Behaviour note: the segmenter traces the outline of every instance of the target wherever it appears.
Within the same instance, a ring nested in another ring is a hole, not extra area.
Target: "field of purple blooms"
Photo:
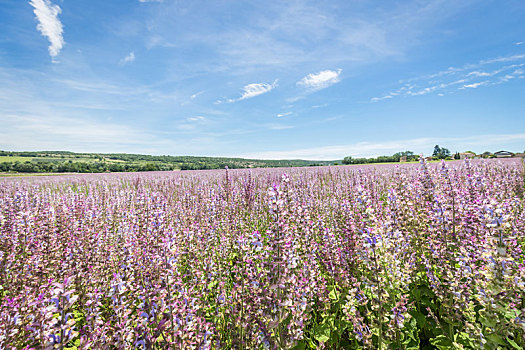
[[[465,161],[438,164],[412,164],[258,170],[235,170],[70,176],[0,180],[0,349],[86,349],[317,349],[525,349],[525,234],[524,165],[516,160]]]

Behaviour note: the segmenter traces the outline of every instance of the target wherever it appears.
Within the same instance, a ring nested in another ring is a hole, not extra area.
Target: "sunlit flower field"
[[[524,165],[518,160],[466,161],[448,163],[351,166],[258,170],[236,170],[87,175],[0,180],[0,349],[80,348],[104,349],[525,349],[525,256]]]

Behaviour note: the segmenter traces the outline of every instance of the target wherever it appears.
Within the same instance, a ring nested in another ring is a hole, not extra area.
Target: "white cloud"
[[[410,81],[397,89],[386,94],[381,97],[372,97],[369,102],[377,102],[399,96],[405,97],[414,96],[419,96],[434,93],[441,97],[446,93],[451,93],[458,90],[464,90],[477,88],[483,86],[492,86],[505,83],[515,78],[521,77],[525,63],[525,54],[514,55],[498,57],[479,61],[473,64],[466,64],[459,68],[451,67],[447,69],[433,74],[421,76],[404,81]],[[482,71],[481,67],[490,65],[491,70]],[[477,78],[484,78],[487,80],[480,82],[476,82]],[[511,64],[504,64],[508,62],[516,62]]]
[[[132,143],[147,145],[155,140],[152,135],[124,124],[119,124],[95,120],[88,117],[84,118],[69,118],[44,109],[36,114],[29,113],[9,114],[0,116],[0,123],[10,126],[9,131],[0,130],[0,149],[65,149],[69,150],[94,149],[102,150],[115,149],[125,150]]]
[[[378,102],[382,100],[394,98],[393,97],[392,95],[386,95],[382,97],[377,97],[371,98],[370,102]]]
[[[193,116],[195,117],[191,117],[187,118],[188,121],[195,122],[202,122],[206,120],[207,119],[203,116]]]
[[[277,114],[277,117],[280,117],[278,118],[288,116],[294,113],[292,112],[287,112],[285,113],[281,113]]]
[[[445,76],[460,74],[466,70],[476,69],[486,65],[489,65],[497,63],[502,63],[515,61],[519,61],[525,59],[525,54],[518,54],[516,55],[504,56],[500,57],[482,60],[476,63],[469,63],[464,65],[460,67],[450,67],[444,70],[428,75],[424,75],[408,79],[400,82],[411,82],[423,80],[430,80],[434,78],[439,78]],[[491,76],[500,73],[502,69],[506,69],[517,65],[513,65],[511,66],[505,66],[500,69],[487,74]],[[477,73],[483,74],[480,76],[485,76],[485,72],[471,72],[474,76]]]
[[[48,0],[32,0],[28,3],[35,8],[33,11],[38,21],[37,28],[43,36],[47,37],[50,43],[48,48],[50,56],[53,58],[59,54],[65,43],[63,36],[63,26],[57,15],[61,14],[61,9],[59,6],[52,3]]]
[[[138,86],[136,87],[132,86],[120,85],[113,84],[108,82],[100,81],[91,81],[73,80],[55,79],[54,81],[75,90],[94,93],[103,94],[118,95],[122,96],[137,95],[147,95],[151,97],[153,91],[145,87]]]
[[[199,127],[204,125],[207,124],[208,120],[206,117],[202,116],[198,115],[200,116],[194,116],[186,118],[183,122],[176,125],[176,128],[183,131],[191,131],[195,130]]]
[[[515,61],[525,59],[525,54],[518,54],[516,55],[506,56],[494,58],[493,59],[483,60],[479,62],[479,65],[483,65],[495,63]]]
[[[468,76],[485,77],[493,75],[492,73],[484,72],[474,71],[467,74],[467,76]]]
[[[264,83],[257,83],[245,85],[243,89],[244,91],[240,99],[241,100],[251,98],[268,92],[275,88],[277,85],[277,80],[273,82],[275,83],[270,84]]]
[[[123,65],[125,64],[134,62],[136,58],[134,52],[130,52],[127,56],[120,60],[120,64]]]
[[[272,130],[284,130],[293,128],[293,126],[287,125],[282,125],[274,124],[276,125],[271,125],[268,127]]]
[[[441,138],[435,137],[400,140],[396,140],[381,142],[360,142],[352,144],[327,146],[299,149],[284,151],[272,151],[242,154],[237,156],[252,159],[298,159],[321,160],[331,160],[342,159],[347,156],[358,157],[374,157],[384,155],[390,155],[403,150],[409,150],[413,151],[417,154],[429,154],[436,144],[444,145],[452,151],[474,150],[477,154],[487,150],[506,149],[511,148],[511,151],[522,151],[522,146],[525,141],[525,134],[520,134],[502,134],[480,135],[468,137],[449,137]]]
[[[240,98],[235,99],[228,99],[225,101],[230,103],[239,101],[255,97],[269,92],[278,86],[278,80],[275,80],[272,84],[264,83],[254,83],[243,86],[243,91]],[[220,100],[215,102],[217,104],[224,102]]]
[[[515,78],[515,76],[510,74],[508,74],[502,77],[500,77],[499,82],[506,82],[510,80]]]
[[[480,86],[485,85],[488,83],[486,82],[476,82],[478,83],[467,84],[463,85],[463,88],[476,88]]]
[[[192,100],[196,98],[202,94],[204,93],[204,91],[200,91],[196,93],[195,93],[189,97],[191,98],[189,99],[193,99]]]
[[[326,88],[336,83],[340,82],[340,75],[343,70],[339,69],[335,71],[331,70],[325,70],[318,73],[313,73],[309,74],[301,79],[301,80],[297,82],[297,85],[310,89],[314,90],[318,90]]]

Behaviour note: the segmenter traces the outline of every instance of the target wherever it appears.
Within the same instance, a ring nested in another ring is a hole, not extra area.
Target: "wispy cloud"
[[[484,77],[491,76],[494,74],[486,72],[473,71],[473,72],[468,73],[467,76]]]
[[[226,102],[230,103],[239,101],[252,98],[269,92],[274,89],[278,86],[278,80],[275,80],[272,84],[266,83],[254,83],[246,85],[242,89],[243,91],[240,97],[235,99],[227,99]],[[224,101],[220,100],[215,103],[221,103]]]
[[[402,83],[407,83],[417,81],[431,80],[435,78],[440,78],[446,76],[460,74],[463,72],[471,70],[478,70],[482,67],[488,65],[500,63],[510,62],[521,61],[525,60],[525,54],[513,54],[515,55],[502,56],[483,60],[473,63],[469,63],[459,67],[450,67],[444,70],[434,73],[426,75],[423,75],[399,81]],[[484,72],[475,71],[470,73],[474,74],[478,73],[483,75]],[[493,75],[499,73],[498,69],[497,71],[490,73]]]
[[[268,127],[271,130],[284,130],[291,129],[294,127],[290,125],[274,124],[268,125]]]
[[[484,86],[490,86],[502,84],[516,78],[525,77],[525,73],[522,68],[525,66],[525,54],[512,55],[487,59],[459,67],[453,67],[431,74],[409,79],[401,82],[402,86],[381,96],[371,98],[369,102],[377,102],[397,97],[420,96],[435,93],[442,97],[446,93],[450,93],[454,91],[461,90],[472,89]],[[480,82],[480,78],[485,79]]]
[[[54,79],[53,77],[52,81],[62,85],[70,89],[85,92],[102,95],[112,95],[135,99],[139,96],[143,99],[149,101],[157,102],[160,100],[172,100],[177,99],[177,95],[164,92],[147,85],[131,85],[109,79],[86,80],[82,79]]]
[[[384,95],[386,96],[379,97],[375,97],[371,99],[371,102],[378,102],[382,100],[394,98],[393,97],[392,95]]]
[[[489,82],[485,81],[484,82],[480,82],[468,84],[463,85],[463,88],[479,88],[477,87],[485,85]]]
[[[186,118],[176,125],[176,129],[184,131],[193,131],[204,126],[209,124],[209,119],[201,115],[196,115],[198,116],[194,116],[188,117]]]
[[[282,117],[288,116],[293,114],[293,112],[284,112],[286,113],[281,113],[277,114],[277,117],[281,118]]]
[[[338,66],[345,69],[353,62],[369,63],[390,58],[404,58],[409,49],[419,42],[426,29],[456,14],[467,6],[470,1],[460,2],[452,0],[440,0],[429,3],[418,1],[406,1],[401,4],[388,2],[380,11],[360,12],[363,7],[352,2],[337,1],[325,6],[315,2],[300,0],[302,1],[266,2],[253,3],[248,10],[238,2],[210,3],[206,10],[198,9],[199,16],[192,19],[200,24],[191,31],[191,35],[178,37],[177,41],[178,45],[197,45],[215,55],[213,61],[204,64],[200,61],[185,62],[185,66],[197,65],[199,71],[228,71],[236,73],[264,69],[295,67],[303,64],[307,67],[314,67],[321,62],[329,62],[330,66]],[[237,20],[233,20],[226,26],[214,20],[210,22],[209,9],[215,13],[218,7],[224,11],[238,11],[244,8],[249,25],[235,26]],[[158,22],[163,21],[170,24],[162,27],[165,31],[171,33],[173,27],[172,22],[163,18],[172,16],[180,11],[183,3],[165,1],[173,4],[170,12],[163,11]],[[211,34],[204,29],[211,24],[213,29],[219,24],[223,30]],[[351,15],[344,11],[353,8]]]
[[[206,121],[206,118],[203,116],[195,116],[187,118],[188,121],[193,122],[202,122]]]
[[[131,127],[127,125],[102,122],[87,118],[70,118],[46,112],[38,114],[24,113],[4,115],[0,117],[0,122],[10,124],[10,131],[0,131],[0,148],[33,149],[59,149],[76,150],[97,149],[103,151],[119,149],[126,149],[132,143],[146,145],[155,140],[153,136]]]
[[[479,65],[484,65],[493,63],[504,62],[518,61],[519,60],[525,59],[525,54],[515,54],[517,55],[506,56],[494,58],[486,60],[479,61]],[[470,66],[466,65],[467,69]]]
[[[271,123],[267,124],[263,124],[259,125],[259,127],[264,128],[271,130],[286,130],[295,128],[291,125],[281,124],[274,123]]]
[[[193,100],[204,93],[206,91],[202,90],[204,91],[200,91],[191,95],[190,98],[191,99]]]
[[[131,63],[135,61],[136,57],[133,51],[127,55],[127,56],[120,60],[120,64],[123,65],[128,64],[126,63]]]
[[[321,160],[332,160],[341,159],[347,156],[358,157],[373,157],[383,155],[389,155],[404,150],[411,150],[417,153],[430,154],[435,144],[445,145],[448,148],[455,151],[472,150],[478,153],[488,150],[494,150],[502,148],[506,145],[510,145],[515,148],[510,151],[522,151],[522,146],[525,141],[525,134],[521,133],[519,134],[500,134],[480,135],[468,137],[448,137],[443,138],[435,137],[388,141],[382,142],[360,142],[352,144],[327,146],[290,150],[261,152],[244,154],[240,157],[262,159],[298,159]]]
[[[54,58],[59,54],[65,43],[63,36],[63,26],[58,16],[61,12],[61,8],[59,6],[52,3],[48,0],[32,0],[28,3],[35,8],[33,11],[38,21],[37,28],[43,36],[47,37],[50,43],[48,48],[50,56]]]
[[[110,83],[102,82],[90,82],[78,80],[62,79],[56,79],[55,82],[62,84],[68,87],[68,88],[80,91],[97,93],[104,94],[110,94],[121,95],[128,94],[128,91],[122,91],[121,87]]]
[[[301,80],[297,82],[297,85],[313,90],[318,90],[326,88],[336,83],[340,82],[340,75],[343,70],[339,69],[337,70],[325,70],[318,73],[313,73],[309,74],[301,79]]]

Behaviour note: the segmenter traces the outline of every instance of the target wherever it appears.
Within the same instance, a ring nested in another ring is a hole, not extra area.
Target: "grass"
[[[71,174],[80,174],[78,173],[10,173],[0,172],[0,178],[5,177],[3,178],[10,177],[23,177],[42,176],[57,176]]]
[[[29,157],[10,156],[0,156],[0,163],[11,162],[22,162],[29,161],[33,158]]]
[[[31,162],[62,161],[85,162],[97,162],[102,161],[97,158],[79,157],[81,158],[73,157],[32,157],[10,156],[0,156],[0,163],[11,162],[25,162],[29,161]],[[104,158],[104,161],[108,163],[125,163],[125,161],[121,160],[114,159]],[[134,163],[146,163],[148,162],[143,162],[139,161]]]

